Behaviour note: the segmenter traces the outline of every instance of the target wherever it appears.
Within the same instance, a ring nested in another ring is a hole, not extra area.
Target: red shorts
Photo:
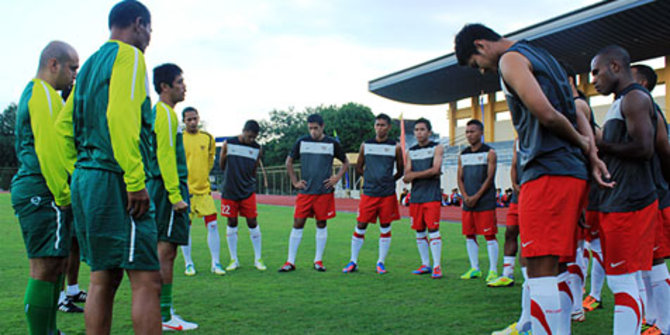
[[[462,211],[462,235],[495,235],[497,231],[495,209],[482,211]]]
[[[379,217],[379,222],[384,224],[389,223],[400,218],[397,199],[395,194],[384,197],[378,197],[362,195],[358,207],[357,222],[366,223],[376,223]]]
[[[313,217],[317,220],[321,221],[330,219],[336,217],[335,208],[334,193],[320,194],[304,194],[300,193],[296,199],[294,217],[300,219]]]
[[[599,220],[599,212],[587,210],[585,213],[585,222],[588,228],[585,229],[585,234],[584,239],[589,242],[599,238],[599,225],[600,227]]]
[[[653,258],[653,243],[650,243],[655,233],[655,223],[658,217],[658,201],[654,202],[641,210],[629,212],[600,213],[600,234],[605,270],[607,275],[618,275],[651,270]]]
[[[518,204],[516,203],[510,203],[507,214],[506,221],[506,226],[518,226],[519,222],[518,208]]]
[[[576,233],[577,223],[583,209],[583,205],[587,195],[587,181],[568,176],[556,176],[546,175],[537,179],[523,183],[519,197],[519,216],[520,238],[523,257],[533,257],[553,255],[571,258],[575,256],[576,246]]]
[[[670,257],[670,206],[663,209],[659,209],[658,214],[656,225],[655,241],[654,245],[653,254],[653,259],[659,259],[666,258]]]
[[[238,215],[246,218],[253,219],[257,217],[256,197],[254,193],[246,199],[237,201],[221,198],[221,215],[225,217],[232,218],[237,218]]]
[[[440,201],[433,201],[435,202],[419,203],[410,203],[411,229],[418,231],[422,231],[427,228],[430,230],[435,230],[439,229],[441,205]]]

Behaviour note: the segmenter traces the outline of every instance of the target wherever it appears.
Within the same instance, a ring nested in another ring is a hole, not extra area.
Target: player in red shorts
[[[295,259],[302,236],[307,217],[314,217],[316,221],[316,250],[314,262],[314,269],[321,272],[326,271],[322,258],[327,239],[327,220],[335,217],[334,187],[348,169],[349,163],[345,153],[337,140],[324,134],[324,125],[323,118],[318,114],[312,114],[307,119],[309,134],[298,139],[286,160],[286,167],[293,186],[300,191],[296,199],[293,228],[290,234],[288,256],[287,262],[280,268],[279,272],[295,271]],[[331,174],[334,157],[342,162],[342,166],[336,175]],[[301,163],[301,180],[298,179],[293,167],[293,161],[299,159]]]
[[[364,183],[358,210],[357,225],[352,237],[351,248],[351,260],[343,269],[344,274],[357,271],[358,255],[364,241],[366,229],[369,223],[376,223],[378,217],[380,224],[379,255],[376,267],[377,273],[382,274],[386,273],[385,261],[391,241],[391,222],[399,219],[398,201],[395,192],[396,181],[401,177],[404,170],[404,164],[402,154],[402,150],[396,141],[389,139],[388,134],[392,126],[390,117],[382,113],[375,118],[374,128],[376,133],[375,137],[361,144],[356,169],[358,173],[364,177]],[[394,175],[394,165],[397,169]]]
[[[591,61],[591,73],[596,90],[603,95],[615,94],[615,100],[606,114],[603,126],[602,138],[598,140],[598,149],[617,184],[615,188],[603,192],[600,205],[600,230],[608,285],[614,294],[615,298],[613,334],[636,334],[640,332],[643,307],[640,292],[642,284],[640,271],[651,270],[653,254],[653,244],[647,241],[654,233],[655,224],[658,214],[658,200],[652,169],[652,160],[654,153],[655,127],[658,120],[651,96],[645,88],[634,82],[630,67],[630,57],[627,51],[618,46],[610,46],[601,50]]]
[[[521,191],[519,201],[519,213],[522,254],[527,260],[531,303],[531,315],[533,335],[570,333],[570,322],[569,313],[566,322],[564,310],[570,310],[572,306],[562,305],[559,297],[558,260],[559,256],[574,256],[575,248],[574,234],[586,190],[588,175],[586,161],[590,159],[595,177],[602,182],[599,174],[606,172],[593,147],[592,133],[588,132],[588,122],[576,112],[566,75],[556,60],[547,51],[530,45],[523,41],[513,41],[505,38],[481,24],[468,24],[455,37],[455,51],[459,64],[477,68],[484,72],[498,72],[511,114],[513,123],[518,134],[521,175]]]
[[[258,270],[263,271],[267,269],[261,257],[261,234],[257,219],[255,190],[257,182],[256,173],[262,157],[262,149],[256,141],[260,128],[258,123],[254,120],[248,120],[244,126],[242,134],[228,139],[223,143],[218,164],[223,171],[221,190],[221,215],[228,218],[227,231],[227,241],[231,260],[225,271],[235,271],[239,266],[239,261],[237,256],[238,224],[238,215],[246,218],[250,238],[253,246],[255,258],[254,264]]]
[[[418,143],[410,148],[407,153],[408,159],[405,168],[403,181],[411,184],[410,213],[412,224],[412,229],[416,231],[417,244],[422,264],[417,270],[413,271],[414,274],[423,274],[432,273],[432,278],[442,278],[441,261],[441,254],[442,244],[439,227],[441,203],[440,178],[443,153],[443,147],[430,139],[432,127],[428,119],[420,118],[414,124],[414,134]],[[430,267],[429,248],[433,258],[433,268]]]
[[[643,271],[642,275],[644,288],[641,294],[645,308],[645,319],[647,328],[643,335],[664,334],[670,333],[670,276],[664,259],[670,257],[670,192],[667,180],[670,180],[670,144],[668,140],[668,131],[667,122],[659,106],[655,104],[655,108],[658,119],[656,132],[655,153],[653,160],[654,178],[658,196],[659,212],[656,225],[652,271]],[[631,67],[633,76],[636,82],[644,87],[650,92],[654,89],[657,81],[657,76],[654,70],[646,65],[635,65]]]
[[[496,237],[497,230],[495,209],[497,205],[494,180],[496,171],[497,156],[494,150],[482,142],[483,130],[483,124],[478,120],[474,119],[467,122],[465,133],[466,138],[470,145],[461,152],[458,162],[458,185],[463,196],[462,225],[462,232],[466,237],[466,247],[471,266],[469,270],[461,276],[461,279],[471,279],[481,277],[482,273],[479,268],[477,235],[484,235],[486,240],[489,259],[489,271],[485,281],[490,282],[497,278],[497,266],[499,246]]]

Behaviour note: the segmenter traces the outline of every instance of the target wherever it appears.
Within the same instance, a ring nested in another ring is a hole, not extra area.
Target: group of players
[[[143,54],[151,37],[151,17],[147,8],[137,1],[125,0],[114,6],[109,15],[110,39],[80,67],[76,51],[64,42],[52,42],[43,50],[37,76],[26,87],[19,103],[16,137],[20,168],[12,184],[12,203],[19,219],[30,262],[30,277],[25,297],[25,310],[31,334],[58,334],[56,319],[57,303],[73,235],[91,274],[85,310],[86,331],[90,334],[110,333],[114,297],[125,271],[131,281],[133,326],[136,333],[149,334],[198,328],[197,324],[182,320],[172,308],[172,278],[177,246],[182,244],[187,276],[196,274],[190,254],[190,221],[195,216],[205,217],[212,260],[212,273],[225,274],[218,255],[219,244],[216,213],[208,179],[214,160],[212,136],[198,130],[198,111],[187,107],[182,114],[187,131],[182,134],[174,107],[184,99],[186,88],[180,67],[167,63],[153,69],[153,84],[160,101],[151,109]],[[511,175],[517,197],[511,207],[505,239],[503,277],[496,278],[498,244],[496,240],[494,178],[496,162],[495,152],[480,141],[483,125],[475,119],[467,124],[466,136],[471,144],[459,157],[458,183],[464,198],[463,227],[471,267],[461,278],[480,278],[476,235],[486,236],[490,262],[488,286],[511,286],[517,243],[520,234],[524,283],[521,320],[497,334],[570,334],[571,319],[583,320],[581,296],[585,264],[582,239],[587,238],[596,259],[593,278],[602,286],[603,269],[615,297],[614,334],[640,334],[643,317],[650,325],[645,334],[667,334],[670,329],[670,277],[663,258],[670,256],[668,175],[670,170],[670,150],[666,123],[648,91],[656,80],[644,66],[631,70],[628,53],[619,47],[606,47],[593,58],[591,73],[598,92],[617,95],[601,129],[597,128],[588,105],[575,88],[575,75],[562,67],[550,54],[523,41],[509,41],[481,24],[466,25],[456,37],[456,54],[460,64],[499,73],[518,136]],[[380,223],[378,274],[387,273],[385,262],[391,241],[391,222],[400,218],[395,190],[398,178],[412,185],[410,215],[422,265],[412,273],[441,278],[440,183],[443,147],[430,139],[432,128],[428,119],[418,119],[413,127],[417,143],[404,154],[398,143],[388,137],[392,120],[384,113],[375,117],[375,137],[361,143],[356,169],[365,179],[351,246],[351,260],[342,271],[346,273],[358,270],[358,257],[369,223]],[[325,134],[322,116],[315,114],[307,118],[309,134],[297,140],[285,163],[293,185],[298,191],[287,259],[279,272],[292,272],[307,218],[316,218],[315,271],[327,271],[322,259],[327,239],[327,220],[335,216],[334,188],[350,165],[339,142]],[[258,270],[267,269],[261,258],[261,234],[258,226],[254,189],[262,152],[255,140],[260,128],[252,119],[245,124],[242,134],[224,141],[219,162],[223,171],[221,213],[228,218],[227,237],[231,260],[227,271],[237,270],[237,216],[246,217]],[[601,306],[598,286],[592,292],[583,304],[591,309]],[[66,103],[56,91],[66,89],[77,79]],[[343,162],[339,171],[333,175],[333,159]],[[299,178],[293,169],[296,159],[301,162]],[[586,221],[579,220],[586,209]]]

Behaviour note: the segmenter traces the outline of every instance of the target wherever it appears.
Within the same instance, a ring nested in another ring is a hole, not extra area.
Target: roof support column
[[[485,142],[495,142],[495,120],[496,116],[495,107],[496,96],[495,92],[487,94],[488,103],[485,108],[484,127],[484,136]]]
[[[474,96],[472,97],[471,98],[471,105],[472,117],[473,119],[482,120],[482,116],[481,109],[478,96]]]
[[[448,114],[449,128],[449,145],[454,147],[455,143],[457,119],[456,116],[457,107],[457,103],[458,102],[454,101],[449,103],[449,106],[447,114]]]

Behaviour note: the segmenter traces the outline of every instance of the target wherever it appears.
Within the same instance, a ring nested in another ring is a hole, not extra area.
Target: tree
[[[351,102],[340,106],[336,105],[309,107],[302,111],[297,111],[290,107],[287,111],[276,110],[270,111],[270,119],[260,121],[261,133],[258,140],[264,145],[264,164],[268,166],[284,164],[287,155],[298,138],[307,134],[306,120],[308,115],[318,112],[324,119],[325,127],[324,131],[326,135],[333,136],[336,132],[345,152],[358,152],[362,142],[375,136],[374,127],[374,115],[369,107]],[[395,126],[389,135],[390,139],[397,139],[400,131]]]
[[[18,162],[15,151],[15,128],[17,105],[12,102],[0,115],[0,189],[8,189],[12,178],[18,166]]]

